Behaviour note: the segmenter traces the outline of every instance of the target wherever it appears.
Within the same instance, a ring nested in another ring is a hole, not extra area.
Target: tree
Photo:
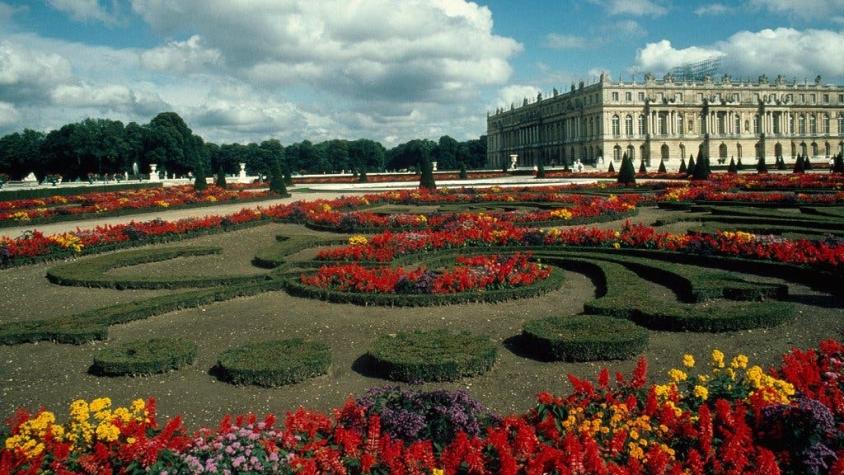
[[[420,180],[420,189],[433,190],[437,189],[433,174],[433,167],[430,158],[430,150],[418,144],[419,151],[421,175]]]
[[[734,157],[732,157],[727,172],[729,174],[737,174],[738,172],[736,164]]]
[[[194,187],[195,191],[198,192],[204,191],[207,187],[207,183],[204,160],[197,158],[195,166],[193,172],[195,176]]]
[[[768,173],[768,169],[766,164],[764,155],[760,155],[757,160],[757,173],[762,174]]]
[[[809,156],[804,156],[804,170],[809,171],[811,171],[813,167],[810,159]]]
[[[681,158],[681,164],[679,168],[679,173],[687,173],[687,166],[684,158],[682,156]]]
[[[367,172],[365,167],[361,169],[359,174],[358,175],[358,182],[360,183],[364,183],[368,182]]]
[[[802,155],[798,154],[798,155],[793,168],[793,173],[800,174],[805,172],[805,168],[804,159]]]
[[[215,182],[218,187],[223,188],[227,188],[227,184],[225,171],[224,171],[222,166],[221,165],[218,169]]]
[[[191,130],[176,112],[163,112],[152,119],[147,127],[147,133],[145,146],[147,163],[156,163],[161,167],[172,171],[177,174],[184,174],[195,166],[198,150],[194,146],[193,135]]]
[[[786,165],[783,157],[782,156],[778,156],[776,160],[777,169],[780,170],[786,170]]]
[[[647,174],[647,172],[646,163],[644,158],[642,158],[640,162],[640,165],[638,173],[643,175]]]
[[[696,167],[696,164],[692,155],[691,154],[688,162],[688,166],[686,172],[689,175],[693,175]]]
[[[741,157],[739,157],[736,164],[738,172],[744,170],[744,165],[743,165]]]
[[[277,158],[271,160],[270,173],[270,179],[269,190],[283,197],[287,197],[290,196],[285,184],[280,162]]]
[[[619,173],[617,180],[618,183],[629,185],[630,184],[635,184],[635,170],[632,161],[625,152],[623,156]]]
[[[459,166],[458,159],[459,142],[453,138],[445,134],[444,136],[440,137],[436,148],[434,154],[438,163],[438,169],[443,170],[453,170]]]
[[[658,173],[665,174],[663,173],[667,173],[667,171],[665,165],[664,160],[661,159],[660,162],[658,169]]]
[[[703,155],[702,150],[699,149],[698,154],[697,160],[692,177],[693,180],[707,180],[710,174],[709,157]]]
[[[844,154],[840,153],[835,156],[831,173],[844,173]]]
[[[468,179],[468,175],[465,162],[460,162],[459,174],[459,178],[460,180],[464,180]]]
[[[611,160],[608,169],[608,173],[615,173],[615,171],[614,166],[612,161]]]
[[[43,165],[43,158],[41,152],[41,147],[46,137],[44,133],[30,129],[26,129],[21,133],[15,133],[4,136],[0,141],[0,172],[8,174],[12,180],[20,180]]]
[[[536,178],[545,178],[546,175],[544,166],[543,161],[541,158],[538,162]]]

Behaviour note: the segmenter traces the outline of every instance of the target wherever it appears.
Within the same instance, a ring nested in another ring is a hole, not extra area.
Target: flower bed
[[[0,202],[0,226],[15,226],[23,224],[48,223],[62,220],[86,218],[92,216],[110,216],[173,208],[209,206],[225,202],[245,202],[271,198],[275,195],[267,191],[230,190],[210,185],[205,191],[196,192],[191,184],[172,187],[145,188],[140,190],[99,192],[68,196],[57,195],[41,199],[31,199],[4,201]]]
[[[396,389],[371,393],[334,411],[332,416],[302,409],[288,413],[280,424],[274,416],[225,418],[216,429],[203,429],[191,434],[177,417],[162,425],[157,424],[154,401],[136,401],[128,408],[112,408],[109,398],[72,402],[68,423],[59,424],[54,413],[42,409],[34,415],[21,411],[9,420],[10,429],[0,456],[0,473],[161,473],[199,473],[225,470],[258,473],[418,473],[423,474],[490,473],[604,473],[609,474],[670,473],[762,473],[841,473],[844,468],[844,387],[844,344],[827,340],[816,350],[795,350],[784,356],[782,365],[770,373],[750,363],[744,354],[729,358],[716,349],[705,366],[689,355],[658,384],[647,384],[647,364],[643,358],[629,378],[617,373],[612,384],[608,370],[600,370],[596,383],[569,375],[574,391],[564,397],[540,392],[534,409],[525,414],[485,418],[483,408],[462,396],[451,397],[396,394]],[[415,427],[395,426],[397,412]]]

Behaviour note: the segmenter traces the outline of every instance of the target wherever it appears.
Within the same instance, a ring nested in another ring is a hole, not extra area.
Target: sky
[[[464,141],[485,133],[487,112],[553,89],[567,90],[573,81],[594,81],[601,72],[628,81],[649,72],[660,75],[672,67],[709,58],[721,58],[721,71],[735,78],[755,78],[762,74],[811,81],[820,74],[826,82],[844,84],[844,0],[751,0],[712,2],[669,0],[495,0],[474,2],[451,0],[0,0],[0,135],[27,128],[46,131],[90,117],[145,123],[161,111],[177,111],[195,132],[216,143],[246,143],[275,137],[285,143],[311,140],[371,138],[390,147],[413,138],[436,138],[445,134]]]

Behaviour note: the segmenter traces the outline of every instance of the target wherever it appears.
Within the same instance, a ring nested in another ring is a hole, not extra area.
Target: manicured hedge
[[[280,280],[272,279],[265,281],[190,291],[104,307],[71,315],[45,320],[36,321],[14,322],[0,325],[0,343],[9,345],[40,341],[54,341],[58,343],[77,344],[106,339],[109,326],[142,319],[178,310],[275,290],[280,290],[284,287]]]
[[[263,268],[272,269],[279,267],[285,262],[285,258],[295,253],[308,248],[325,245],[340,245],[348,243],[346,239],[330,238],[313,235],[301,235],[289,236],[279,235],[275,237],[277,241],[270,246],[259,250],[256,254],[252,261],[253,265]]]
[[[148,182],[144,183],[139,183],[131,183],[111,185],[94,185],[70,187],[45,187],[36,189],[6,190],[0,191],[0,201],[7,201],[23,199],[30,199],[45,198],[53,196],[68,196],[88,193],[111,192],[163,187],[163,182],[152,183]]]
[[[300,283],[300,273],[289,273],[283,279],[285,290],[290,294],[296,296],[324,300],[336,303],[348,303],[366,306],[371,305],[405,307],[415,307],[476,302],[497,302],[520,298],[533,297],[557,289],[563,284],[564,274],[561,269],[552,267],[552,272],[548,277],[529,286],[448,294],[388,294],[344,292],[310,286]]]
[[[221,379],[234,384],[250,384],[271,387],[296,383],[315,376],[326,374],[331,362],[330,350],[327,345],[295,338],[286,340],[274,340],[248,344],[226,351],[219,356],[218,368]]]
[[[47,271],[47,277],[50,282],[60,285],[123,289],[147,289],[209,287],[237,284],[264,280],[268,277],[264,274],[232,276],[188,277],[151,277],[147,276],[127,277],[118,277],[107,275],[108,271],[118,268],[173,259],[180,257],[204,256],[222,253],[220,247],[197,246],[187,247],[156,248],[130,251],[94,257],[86,260],[69,262],[52,268]]]
[[[377,339],[369,353],[379,374],[386,379],[409,382],[451,381],[464,377],[474,376],[487,372],[494,364],[497,353],[495,345],[486,337],[474,336],[466,332],[454,333],[447,330],[435,330],[427,332],[418,331],[407,333],[400,333],[394,336],[382,336]]]
[[[196,355],[196,345],[192,342],[187,340],[174,338],[155,338],[147,340],[138,340],[102,349],[95,354],[92,370],[95,374],[112,376],[163,373],[170,370],[174,370],[193,363]]]
[[[591,361],[621,359],[626,359],[640,353],[648,346],[648,331],[628,320],[598,315],[574,315],[572,316],[556,316],[526,322],[523,328],[523,336],[526,348],[545,359],[567,361]]]

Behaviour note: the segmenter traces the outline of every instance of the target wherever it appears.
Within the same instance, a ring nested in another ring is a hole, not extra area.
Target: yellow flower
[[[97,439],[111,442],[118,439],[120,432],[119,428],[113,424],[109,422],[103,422],[99,424],[96,430]]]
[[[428,218],[424,215],[421,214],[416,216],[416,222],[419,224],[426,224],[428,220],[426,219]]]
[[[559,208],[561,209],[556,209],[550,212],[550,215],[555,218],[560,219],[566,220],[570,220],[573,216],[572,212],[570,210],[563,208]]]
[[[683,359],[683,365],[688,368],[693,368],[695,365],[695,361],[694,357],[690,354],[684,354]]]
[[[157,200],[159,201],[155,201],[154,204],[159,207],[166,208],[170,206],[170,205],[167,201],[161,200]]]
[[[131,408],[133,412],[141,412],[145,410],[145,401],[142,399],[139,399],[132,401]]]
[[[717,349],[712,351],[712,362],[713,366],[720,368],[724,368],[724,353]]]
[[[616,249],[620,249],[621,246],[620,243],[616,242],[614,243],[613,244],[613,248]]]
[[[702,400],[706,400],[708,397],[708,390],[705,386],[696,385],[693,391],[694,395]]]
[[[107,409],[111,406],[111,402],[110,398],[107,397],[95,399],[90,403],[89,407],[92,412],[99,412],[105,409]]]
[[[687,374],[681,370],[673,368],[668,372],[669,377],[676,383],[687,380]]]
[[[360,235],[352,235],[348,240],[349,245],[356,246],[362,246],[368,244],[368,240],[366,236]]]
[[[742,354],[739,354],[731,360],[730,367],[737,369],[742,368],[742,369],[747,367],[749,361],[748,357]]]

